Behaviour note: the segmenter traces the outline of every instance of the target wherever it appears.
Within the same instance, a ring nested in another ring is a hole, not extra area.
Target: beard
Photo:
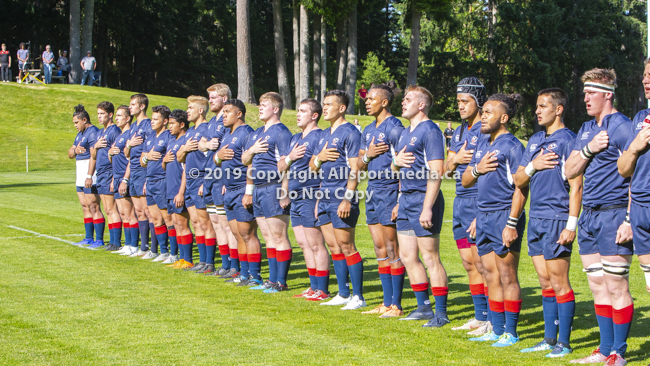
[[[500,126],[500,123],[497,122],[493,124],[489,124],[488,126],[484,127],[482,126],[480,130],[481,133],[484,134],[490,134],[499,130]]]

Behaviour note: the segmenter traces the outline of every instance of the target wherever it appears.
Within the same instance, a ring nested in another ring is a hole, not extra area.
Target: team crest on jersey
[[[237,140],[238,138],[237,137],[233,137],[231,143],[233,143],[234,144]]]
[[[386,137],[384,133],[383,132],[379,134],[378,139],[379,142],[383,142],[383,141],[385,138]]]
[[[410,141],[410,145],[413,146],[417,140],[417,137],[413,136]]]
[[[84,136],[81,141],[84,142],[86,138]]]
[[[147,146],[151,145],[151,141],[147,141]]]
[[[159,146],[163,146],[164,144],[164,140],[160,140],[158,144]]]
[[[198,133],[195,133],[195,138],[198,138],[200,136],[200,132],[196,132]]]
[[[553,150],[557,148],[557,144],[555,143],[553,143],[547,146],[548,151],[549,150]]]
[[[293,148],[296,144],[295,140],[294,142],[292,142],[290,143],[290,147]]]
[[[640,122],[636,125],[636,130],[640,130],[645,126],[646,122],[644,121]]]
[[[177,149],[179,145],[177,144],[175,144],[173,148],[175,151]]]
[[[124,140],[124,138],[121,138],[119,141],[119,143],[122,143]]]
[[[494,150],[493,152],[495,156],[499,155],[500,151],[498,150]]]
[[[584,132],[581,137],[581,140],[585,140],[588,139],[589,135],[589,134],[588,130],[587,132]]]
[[[264,137],[263,142],[265,142],[269,140],[270,136],[268,135]]]
[[[530,146],[530,150],[531,152],[535,150],[537,148],[538,144],[531,144]]]
[[[256,133],[255,136],[254,134],[252,138],[254,139],[258,138],[257,137]]]
[[[217,131],[220,131],[223,127],[224,126],[221,125],[217,126]]]
[[[339,138],[334,138],[332,141],[332,145],[335,146],[336,146],[339,140]]]
[[[476,144],[478,140],[478,136],[472,136],[471,142],[472,144]]]
[[[309,142],[307,141],[305,142],[304,142],[302,146],[306,147],[309,146]]]

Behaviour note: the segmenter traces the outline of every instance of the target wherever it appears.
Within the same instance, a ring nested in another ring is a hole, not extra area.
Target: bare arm
[[[569,180],[570,190],[569,215],[571,216],[578,217],[580,213],[581,209],[583,192],[583,177],[584,176],[580,175],[575,178]]]
[[[207,139],[204,137],[203,136],[199,142],[198,147],[200,151],[204,152],[208,151],[207,143]]]
[[[76,145],[72,145],[68,151],[68,158],[71,159],[75,158],[76,156],[76,151],[75,153]]]
[[[571,155],[567,160],[565,164],[565,174],[569,179],[573,179],[583,174],[584,174],[586,167],[588,166],[589,160],[582,158],[579,151],[572,151]]]

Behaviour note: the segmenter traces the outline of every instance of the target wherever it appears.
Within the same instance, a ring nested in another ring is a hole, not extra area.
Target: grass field
[[[522,255],[520,271],[524,302],[520,325],[521,345],[498,351],[488,345],[468,342],[465,334],[451,331],[449,326],[442,329],[422,329],[420,322],[400,322],[322,306],[290,297],[308,286],[307,273],[298,251],[288,280],[292,292],[271,295],[234,287],[216,279],[170,269],[156,263],[78,248],[52,238],[32,234],[16,228],[48,235],[66,241],[76,241],[82,238],[81,214],[73,184],[75,172],[67,170],[35,173],[0,173],[0,258],[4,259],[0,271],[0,365],[32,364],[74,365],[97,364],[172,364],[185,365],[218,364],[435,364],[481,365],[488,364],[567,364],[563,361],[551,361],[538,354],[520,354],[519,349],[536,343],[543,335],[540,291],[529,257]],[[442,188],[447,198],[441,252],[449,276],[451,321],[454,327],[473,314],[467,283],[451,233],[451,206],[454,186],[447,180]],[[650,295],[645,292],[642,274],[635,260],[631,276],[636,308],[628,355],[631,364],[646,365],[650,356]],[[576,293],[577,311],[572,342],[576,356],[590,352],[598,343],[598,332],[586,280],[578,265],[574,265],[570,273]],[[365,225],[360,224],[357,231],[357,242],[365,262],[365,292],[370,307],[382,301],[371,239]],[[412,310],[416,304],[407,281],[404,298],[405,311]]]
[[[290,293],[264,294],[228,285],[216,279],[171,269],[156,263],[70,246],[83,237],[82,216],[74,188],[74,164],[65,154],[76,133],[70,119],[73,105],[84,103],[91,112],[99,101],[110,100],[117,105],[127,103],[130,92],[67,85],[35,86],[0,84],[0,218],[0,308],[0,365],[65,365],[112,364],[116,365],[293,364],[356,364],[513,365],[568,364],[568,360],[546,360],[542,354],[520,354],[519,349],[533,345],[544,336],[539,285],[524,243],[519,274],[524,300],[519,329],[521,344],[498,351],[488,345],[465,341],[470,336],[452,331],[450,326],[440,329],[423,329],[420,322],[405,322],[362,315],[357,311],[346,312],[290,297],[308,286],[308,276],[296,244],[289,281]],[[474,315],[466,277],[452,236],[451,223],[454,182],[444,180],[442,188],[447,201],[442,235],[441,255],[449,276],[449,314],[454,327]],[[635,258],[631,275],[631,288],[636,308],[627,357],[632,365],[646,365],[650,360],[650,294],[646,293],[643,277]],[[580,270],[579,257],[574,253],[571,277],[576,294],[577,308],[572,344],[576,357],[587,355],[598,343],[598,331],[585,275]],[[365,265],[365,295],[370,307],[381,302],[381,290],[371,239],[362,213],[355,237]],[[151,96],[151,105],[163,103],[173,108],[186,108],[185,99]],[[415,299],[407,281],[403,301],[406,312],[416,307]],[[25,145],[30,147],[30,174],[23,173]],[[282,121],[294,127],[295,112],[286,111]],[[255,109],[246,117],[253,126],[258,126]],[[368,117],[360,117],[363,126],[371,121]],[[332,290],[337,289],[332,275]]]

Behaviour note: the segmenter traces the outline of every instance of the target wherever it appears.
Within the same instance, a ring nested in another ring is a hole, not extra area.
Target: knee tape
[[[216,206],[216,214],[219,215],[226,215],[226,212],[224,207],[222,206]]]
[[[644,273],[647,286],[649,286],[650,288],[650,265],[639,264],[642,270]]]
[[[207,210],[208,214],[217,214],[217,211],[216,206],[212,205],[207,205],[206,208],[206,212]]]
[[[587,276],[598,277],[602,277],[603,275],[603,265],[600,263],[595,263],[590,265],[586,268],[583,268],[583,272],[585,272]]]
[[[398,234],[409,236],[416,236],[414,230],[405,230],[401,231],[398,231]]]
[[[378,263],[379,262],[382,261],[385,261],[389,259],[389,257],[384,257],[386,258],[377,258]]]
[[[626,262],[610,262],[605,260],[601,260],[603,268],[604,273],[614,276],[625,277],[629,276],[630,268],[630,264]]]

